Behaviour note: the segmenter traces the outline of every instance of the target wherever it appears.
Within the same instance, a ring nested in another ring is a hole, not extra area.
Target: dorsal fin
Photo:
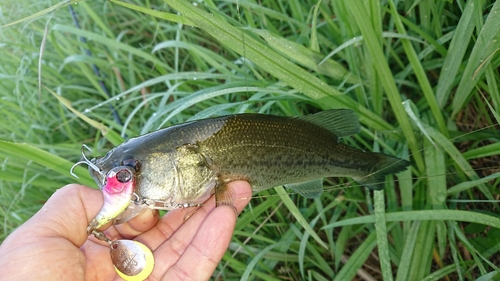
[[[333,133],[338,137],[345,137],[350,136],[359,132],[360,130],[360,124],[357,116],[355,112],[349,109],[332,109],[304,116],[298,118],[322,127]]]

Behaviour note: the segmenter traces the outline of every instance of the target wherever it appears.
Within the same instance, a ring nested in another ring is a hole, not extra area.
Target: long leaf
[[[385,210],[384,191],[383,190],[379,191],[374,191],[374,198],[375,224],[377,236],[377,243],[383,279],[387,281],[393,280],[393,277],[389,252],[388,232],[385,217]]]
[[[30,160],[66,176],[71,176],[69,172],[74,163],[55,155],[26,143],[14,143],[0,140],[0,150],[5,154]],[[77,166],[74,171],[77,176],[80,176],[78,181],[87,186],[95,186],[94,182],[87,171],[83,167]]]
[[[377,115],[322,81],[310,73],[297,66],[267,46],[258,41],[244,32],[244,30],[237,28],[217,17],[212,16],[208,13],[184,0],[179,1],[165,0],[172,7],[191,20],[198,26],[226,46],[258,65],[267,72],[313,99],[321,106],[325,108],[333,108],[346,107],[354,109],[360,113],[360,121],[370,125],[374,130],[390,130],[391,126]]]
[[[93,120],[87,116],[73,108],[70,101],[59,95],[47,88],[47,90],[63,104],[67,108],[80,118],[95,128],[101,131],[102,135],[112,143],[116,146],[123,142],[123,138],[117,133],[106,126],[98,122]]]
[[[16,24],[34,19],[55,11],[62,7],[75,3],[82,1],[83,0],[76,0],[72,1],[66,0],[58,3],[50,7],[37,12],[26,17],[12,22],[2,26],[3,27],[8,27]]]
[[[157,18],[179,23],[191,26],[196,27],[196,24],[192,21],[185,17],[173,14],[150,9],[140,6],[121,1],[113,0],[108,0],[111,2],[118,5],[147,14]]]
[[[455,31],[449,47],[448,52],[442,67],[437,86],[436,91],[437,98],[440,108],[444,108],[449,96],[450,92],[464,56],[467,49],[467,42],[469,42],[474,28],[473,22],[475,9],[479,9],[477,1],[468,1]]]
[[[357,273],[359,269],[363,265],[370,254],[377,244],[376,241],[376,234],[377,233],[373,232],[365,239],[361,245],[359,245],[355,252],[351,255],[346,263],[338,273],[335,277],[334,281],[352,280]]]
[[[405,136],[417,166],[419,170],[424,171],[424,164],[422,156],[411,125],[402,105],[400,94],[396,86],[395,81],[381,47],[380,42],[375,35],[376,33],[373,28],[371,23],[369,22],[370,18],[362,1],[347,1],[346,3],[350,8],[356,20],[367,45],[367,47],[376,68],[382,84],[397,119]]]
[[[500,218],[485,214],[476,212],[456,210],[423,210],[419,211],[412,211],[402,212],[386,213],[386,222],[403,221],[414,221],[437,220],[441,220],[464,221],[487,225],[500,229]],[[349,225],[371,223],[375,223],[375,216],[371,215],[369,216],[358,217],[336,222],[322,227],[325,229]]]
[[[421,87],[422,91],[433,114],[435,120],[441,132],[448,136],[447,128],[440,108],[438,104],[430,83],[423,66],[419,59],[415,50],[408,39],[403,38],[402,43],[406,54],[408,58]],[[401,18],[396,9],[395,3],[391,0],[389,2],[391,9],[392,14],[394,15],[395,23],[399,33],[406,35],[406,31],[402,23]]]
[[[500,1],[495,1],[493,6],[484,25],[481,30],[470,55],[465,69],[453,100],[452,107],[453,108],[452,117],[456,115],[463,106],[477,82],[486,69],[483,64],[483,60],[487,58],[500,47]],[[481,1],[469,1],[474,2],[479,6],[477,2],[483,2]]]
[[[274,187],[285,205],[290,211],[300,224],[306,231],[309,235],[315,239],[320,245],[326,249],[328,249],[328,245],[324,242],[321,239],[314,231],[311,227],[307,221],[302,215],[295,204],[293,202],[288,195],[288,194],[282,186],[277,186],[279,187]]]

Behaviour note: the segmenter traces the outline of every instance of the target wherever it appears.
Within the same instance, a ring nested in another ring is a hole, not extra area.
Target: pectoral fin
[[[323,179],[316,179],[316,180],[298,183],[288,184],[285,185],[285,187],[291,189],[297,193],[307,198],[315,198],[320,197],[323,191]]]
[[[234,194],[232,190],[228,188],[227,184],[222,183],[224,184],[220,184],[215,187],[215,196],[216,206],[226,205],[229,206],[234,207]]]

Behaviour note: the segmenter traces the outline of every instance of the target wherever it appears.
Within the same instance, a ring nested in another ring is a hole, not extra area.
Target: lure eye
[[[132,167],[135,171],[136,173],[140,171],[141,167],[141,165],[140,161],[134,158],[126,158],[128,159],[124,159],[121,164],[123,166],[127,166]]]
[[[122,183],[126,183],[131,181],[132,179],[132,175],[130,171],[126,169],[121,169],[123,170],[118,171],[116,175],[117,180]]]

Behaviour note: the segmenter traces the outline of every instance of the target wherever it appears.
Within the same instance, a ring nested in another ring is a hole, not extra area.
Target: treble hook
[[[82,164],[86,164],[93,169],[93,170],[102,175],[102,173],[98,167],[87,158],[84,152],[84,149],[86,149],[90,151],[92,151],[86,144],[82,144],[82,156],[84,160],[78,162],[74,164],[70,170],[70,174],[75,177],[78,178],[79,178],[73,171],[76,166]]]

